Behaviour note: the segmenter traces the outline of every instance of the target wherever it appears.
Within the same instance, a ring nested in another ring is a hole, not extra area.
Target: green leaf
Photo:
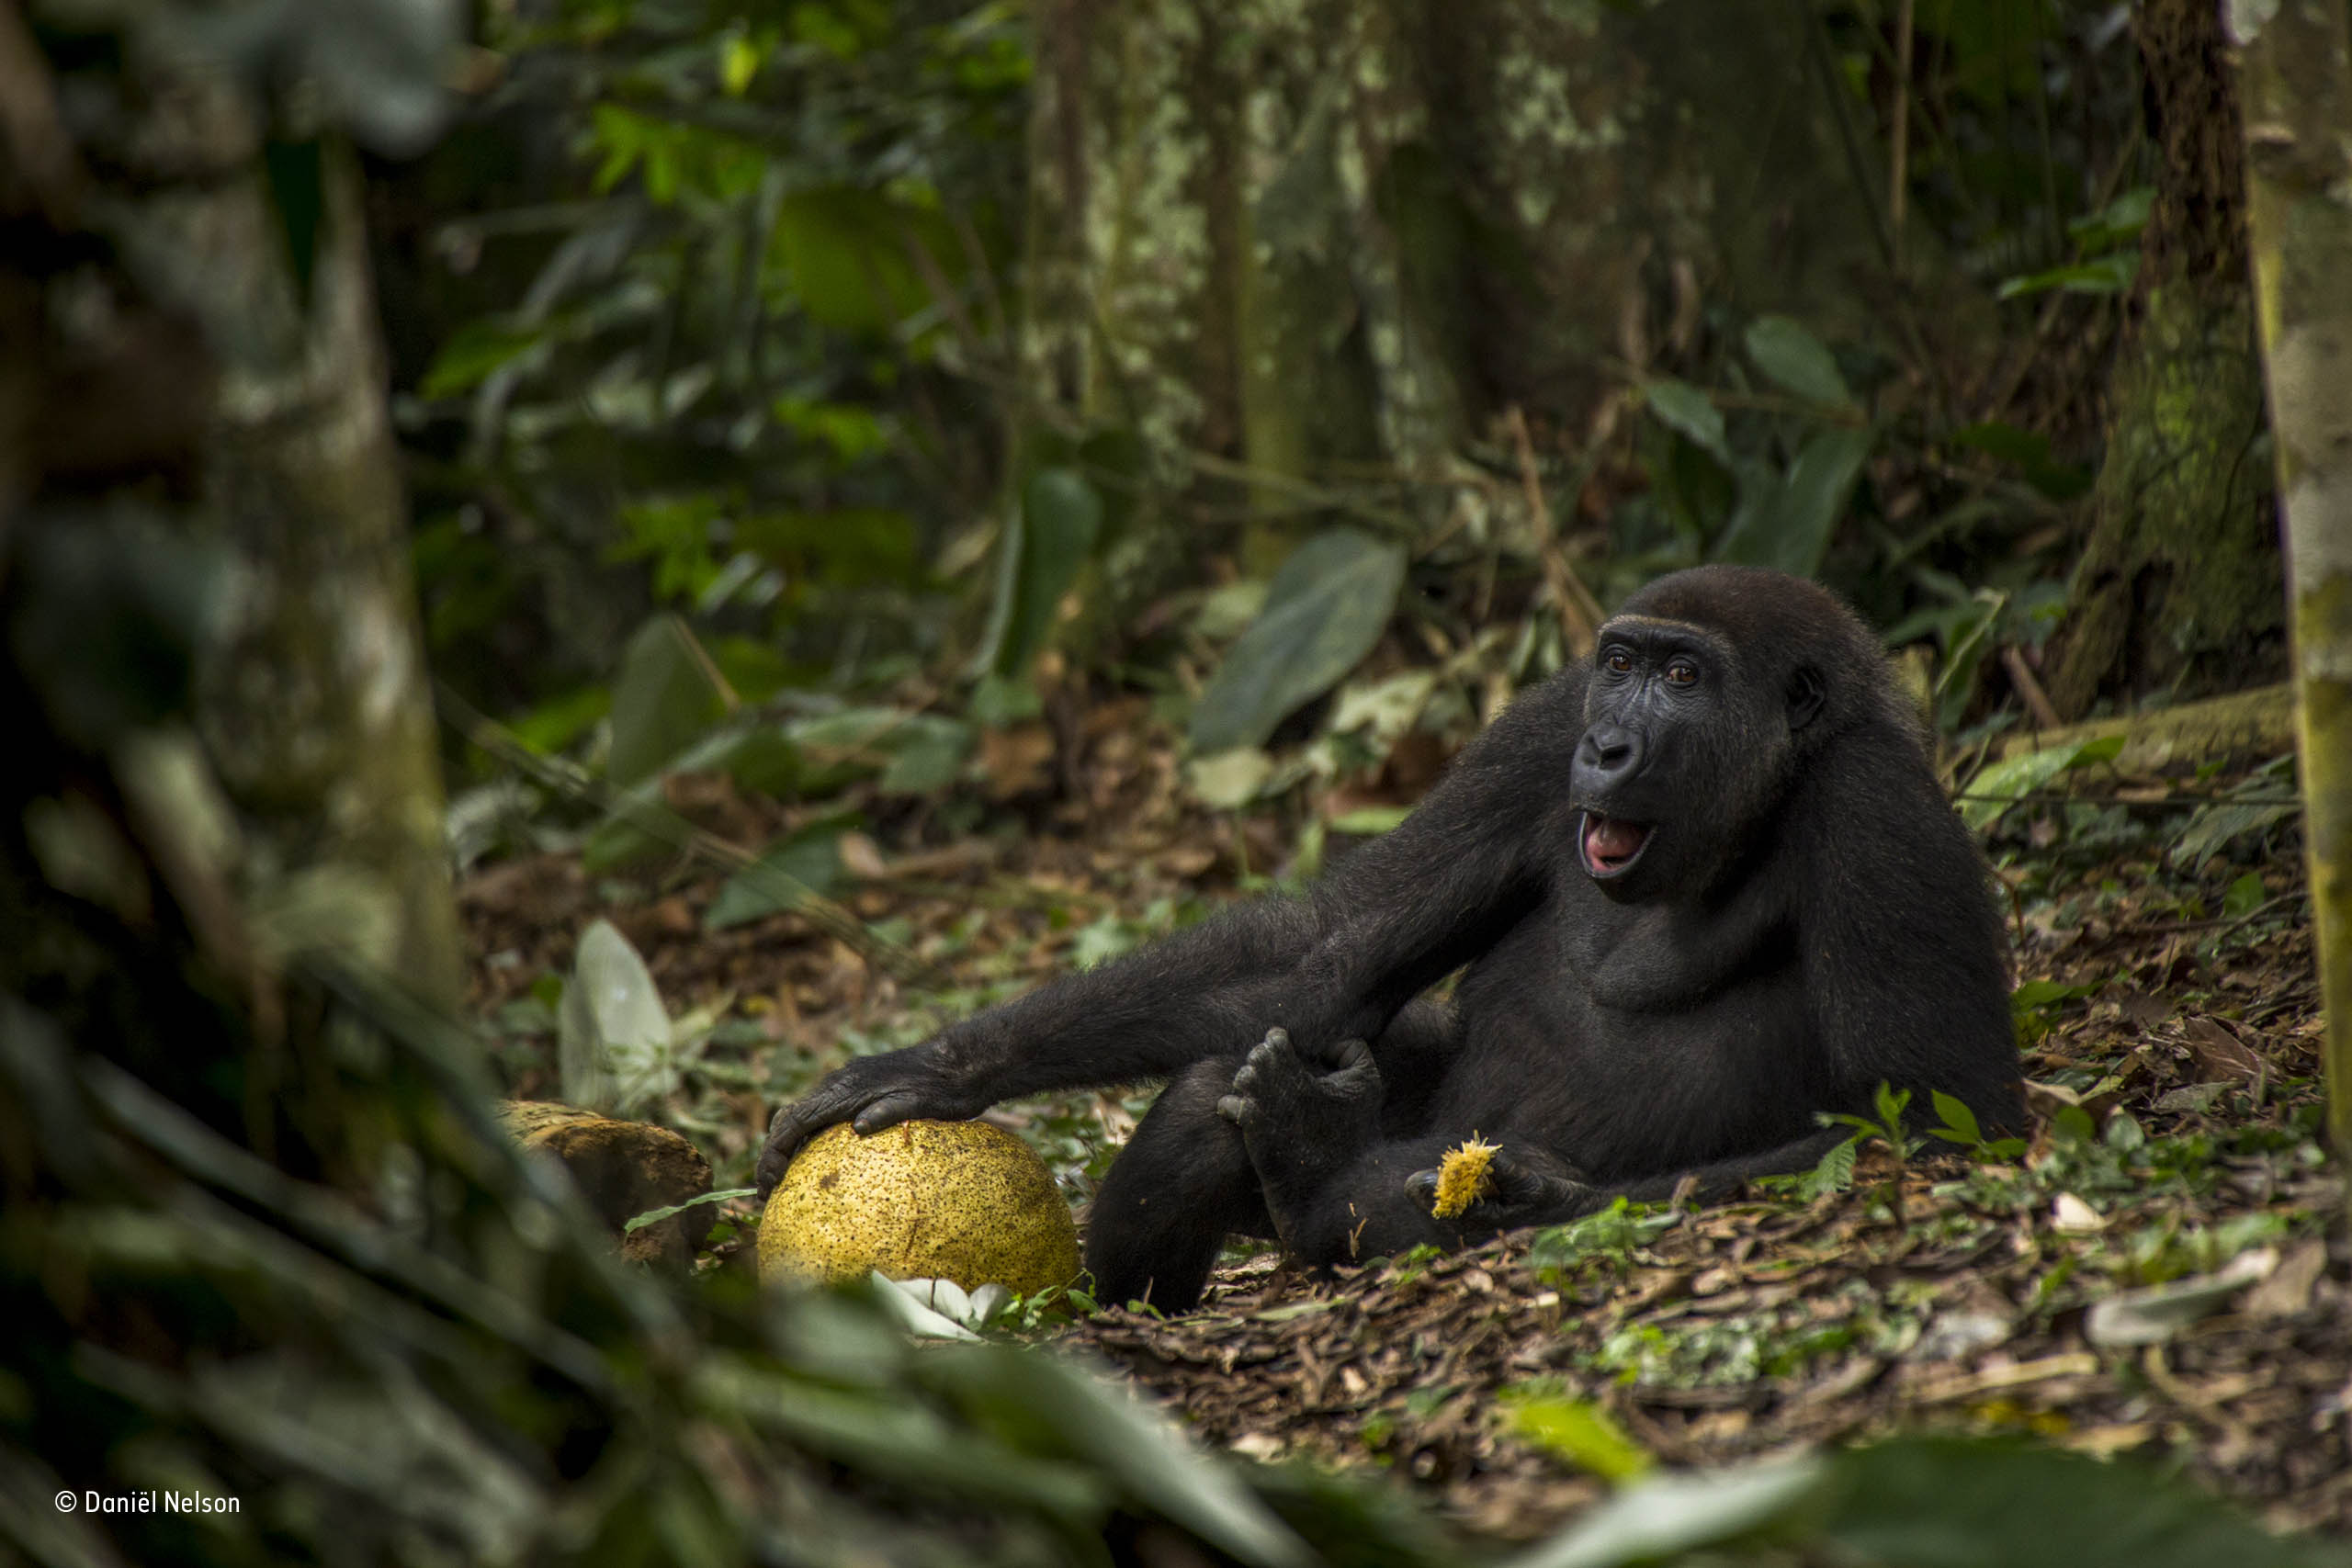
[[[2224,1506],[2185,1477],[2122,1461],[2106,1461],[2036,1443],[1937,1437],[1910,1438],[1847,1450],[1833,1461],[1839,1482],[1837,1505],[1825,1530],[1827,1560],[1941,1568],[1998,1563],[2004,1568],[2077,1568],[2129,1564],[2132,1568],[2310,1568],[2343,1562],[2342,1549],[2330,1541],[2274,1536]]]
[[[1932,1131],[1948,1141],[1973,1148],[1983,1143],[1981,1126],[1972,1109],[1958,1098],[1939,1090],[1931,1092],[1931,1101],[1942,1122],[1942,1126]]]
[[[2074,501],[2088,491],[2093,477],[2089,468],[2055,460],[2048,437],[1999,421],[1975,423],[1956,431],[1951,438],[1956,444],[1978,449],[2018,468],[2030,486],[2042,494],[2059,502]]]
[[[2049,748],[2010,758],[1986,768],[1971,780],[1957,802],[1963,820],[1972,829],[1983,832],[2025,795],[2034,792],[2068,769],[2112,760],[2120,750],[2120,736],[2070,745]]]
[[[910,240],[923,245],[951,286],[964,269],[963,251],[940,214],[853,186],[833,186],[797,191],[779,203],[772,248],[804,310],[820,325],[867,337],[881,335],[934,302],[930,289],[913,265],[908,249]]]
[[[540,329],[511,327],[496,321],[478,321],[458,328],[443,344],[422,382],[419,393],[427,400],[447,397],[472,389],[499,369],[537,347],[544,336]]]
[[[1406,819],[1412,808],[1408,807],[1367,807],[1345,813],[1329,822],[1330,830],[1351,835],[1367,836],[1382,834],[1392,830]]]
[[[954,784],[975,741],[971,726],[938,716],[918,715],[910,719],[895,739],[895,752],[878,782],[885,795],[925,795]]]
[[[2082,253],[2090,254],[2110,250],[2140,239],[2153,209],[2154,186],[2139,186],[2122,192],[2101,210],[2072,220],[2066,224],[2069,236]]]
[[[827,896],[843,876],[838,841],[850,824],[846,818],[832,818],[808,825],[771,844],[755,864],[736,873],[720,889],[705,913],[704,930],[714,932],[803,906],[813,896]]]
[[[639,1213],[628,1219],[623,1226],[625,1234],[632,1234],[642,1228],[695,1207],[757,1196],[757,1188],[738,1188],[714,1190],[675,1204]]]
[[[1272,760],[1261,748],[1244,746],[1196,756],[1188,761],[1183,773],[1187,788],[1200,803],[1216,810],[1235,810],[1253,800],[1273,772]]]
[[[1092,551],[1102,529],[1102,502],[1091,485],[1073,468],[1051,467],[1035,472],[1023,491],[1023,504],[1001,547],[996,603],[990,629],[989,670],[1004,676],[1023,675],[1049,637],[1062,601]]]
[[[1056,1451],[1086,1460],[1090,1468],[1110,1475],[1132,1496],[1224,1553],[1255,1568],[1308,1568],[1320,1559],[1239,1478],[1233,1467],[1202,1453],[1183,1440],[1161,1416],[1122,1392],[1113,1392],[1061,1359],[990,1345],[936,1352],[922,1363],[933,1377],[951,1388],[980,1428],[1035,1431]]]
[[[2125,292],[2135,280],[2140,260],[2140,251],[2133,249],[2119,251],[2077,263],[2004,281],[1997,291],[1996,299],[2007,300],[2057,289],[2069,292],[2112,295]]]
[[[1725,438],[1723,414],[1702,389],[1677,379],[1659,378],[1644,383],[1644,393],[1648,407],[1666,425],[1685,436],[1728,468],[1734,464]]]
[[[2269,895],[2259,874],[2246,873],[2233,881],[2224,896],[2222,913],[2224,918],[2233,919],[2247,916],[2264,904]]]
[[[1189,736],[1195,753],[1209,754],[1238,747],[1262,746],[1287,714],[1337,684],[1375,645],[1394,610],[1405,576],[1406,550],[1357,529],[1342,526],[1324,530],[1302,543],[1279,570],[1269,588],[1264,612],[1231,648],[1194,709]]]
[[[609,921],[594,921],[579,939],[572,978],[565,988],[558,1010],[560,1083],[564,1100],[582,1108],[610,1112],[662,1097],[677,1088],[677,1073],[671,1055],[673,1027],[654,981],[638,952]]]
[[[1720,561],[1770,567],[1807,578],[1816,573],[1849,498],[1854,482],[1876,439],[1869,428],[1837,427],[1816,431],[1804,443],[1792,465],[1765,505],[1742,507],[1717,542],[1713,553]]]
[[[1557,1397],[1513,1397],[1506,1391],[1508,1429],[1515,1436],[1589,1472],[1613,1483],[1627,1482],[1654,1468],[1654,1458],[1604,1410],[1586,1401]]]
[[[512,732],[526,748],[541,755],[551,755],[563,750],[597,721],[610,713],[612,698],[608,688],[594,684],[548,699],[509,724]]]
[[[1823,1492],[1830,1466],[1817,1456],[1805,1456],[1689,1474],[1660,1474],[1640,1480],[1592,1508],[1560,1534],[1520,1555],[1504,1560],[1503,1568],[1614,1568],[1670,1559],[1738,1538],[1804,1511]]]
[[[646,779],[712,726],[725,713],[725,701],[684,621],[666,613],[649,619],[628,640],[612,697],[612,737],[606,773],[613,784],[626,787]]]
[[[2265,804],[2222,800],[2199,807],[2180,831],[2169,856],[2172,865],[2181,870],[2193,870],[2209,858],[2222,852],[2234,839],[2268,829],[2297,816],[2301,808],[2293,803]]]
[[[1856,403],[1829,350],[1810,331],[1790,317],[1771,314],[1754,321],[1744,336],[1747,352],[1763,372],[1784,389],[1813,402],[1838,408],[1853,408]]]

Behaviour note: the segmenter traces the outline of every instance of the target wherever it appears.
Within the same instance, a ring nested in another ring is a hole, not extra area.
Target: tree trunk
[[[2307,844],[2316,945],[2327,1013],[2331,1133],[2339,1150],[2352,1149],[2352,17],[2341,0],[2285,0],[2267,21],[2256,22],[2254,7],[2232,8],[2255,28],[2235,39],[2244,52],[2247,161],[2255,277],[2291,570],[2290,594]]]
[[[70,382],[62,390],[92,430],[113,430],[125,402],[179,433],[184,490],[154,522],[222,551],[232,563],[197,674],[196,728],[251,846],[243,890],[263,956],[324,943],[401,977],[426,998],[454,1006],[462,976],[441,826],[439,767],[353,163],[339,141],[266,142],[260,120],[221,73],[160,73],[153,94],[87,99],[106,111],[78,118],[79,152],[57,138],[74,196],[123,267],[119,286],[85,268],[18,283],[47,291],[41,310],[67,361],[112,367],[103,386]],[[40,442],[20,461],[121,517],[147,453],[134,448],[61,468],[54,451]]]
[[[1582,431],[1602,397],[1696,324],[1701,297],[1746,311],[1786,310],[1859,339],[1874,330],[1850,282],[1855,264],[1883,265],[1889,245],[1867,156],[1820,87],[1818,41],[1803,7],[1549,6],[1532,0],[1424,0],[1372,7],[1341,0],[1231,8],[1189,0],[1057,0],[1038,9],[1023,376],[1035,423],[1134,433],[1159,464],[1159,489],[1199,504],[1199,526],[1131,530],[1086,608],[1103,626],[1120,626],[1175,563],[1211,549],[1263,576],[1308,521],[1344,516],[1390,532],[1434,524],[1457,504],[1455,454],[1516,405],[1544,432]]]
[[[2110,371],[2107,450],[2093,494],[2093,528],[2072,582],[2063,644],[2047,690],[2062,716],[2079,718],[2100,698],[2182,685],[2195,692],[2278,678],[2285,623],[2277,590],[2279,568],[2252,309],[2245,275],[2245,220],[2234,94],[2216,7],[2210,0],[2143,0],[2135,12],[2149,131],[2160,162],[2145,237],[2134,314]]]

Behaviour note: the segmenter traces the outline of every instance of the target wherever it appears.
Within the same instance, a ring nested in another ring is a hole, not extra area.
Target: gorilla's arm
[[[1808,831],[1799,918],[1804,987],[1818,1047],[1847,1101],[1818,1108],[1867,1113],[1879,1083],[1911,1091],[1910,1119],[1933,1126],[1931,1090],[1952,1094],[1969,1105],[1988,1135],[2022,1131],[2025,1119],[2009,995],[2007,932],[1982,858],[1925,766],[1888,745],[1844,745],[1822,761],[1810,784],[1816,796],[1792,814]]]
[[[1064,1089],[1165,1077],[1211,1055],[1238,1056],[1274,1025],[1317,1044],[1374,1037],[1416,995],[1488,945],[1543,896],[1539,815],[1566,773],[1583,683],[1570,678],[1525,695],[1469,749],[1405,824],[1350,854],[1301,899],[1262,898],[1102,968],[1066,978],[952,1026],[924,1044],[849,1063],[776,1114],[756,1170],[762,1190],[771,1188],[808,1136],[844,1120],[867,1134],[911,1117],[967,1118],[1003,1100]]]
[[[1851,1131],[1841,1128],[1822,1131],[1772,1148],[1625,1182],[1591,1185],[1540,1145],[1506,1144],[1490,1167],[1491,1192],[1456,1218],[1444,1221],[1432,1216],[1437,1166],[1456,1138],[1439,1136],[1384,1144],[1365,1152],[1348,1174],[1287,1216],[1276,1211],[1276,1224],[1291,1251],[1310,1266],[1322,1267],[1396,1255],[1421,1244],[1455,1247],[1514,1229],[1565,1224],[1607,1207],[1620,1196],[1634,1202],[1665,1202],[1689,1181],[1698,1202],[1720,1201],[1751,1179],[1808,1171]]]

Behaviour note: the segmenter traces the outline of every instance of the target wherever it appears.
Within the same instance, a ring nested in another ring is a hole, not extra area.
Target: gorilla
[[[1725,1196],[1748,1178],[1805,1169],[1840,1138],[1815,1113],[1869,1111],[1878,1087],[1956,1095],[1992,1136],[2024,1125],[2005,930],[1986,864],[1937,784],[1921,724],[1866,625],[1824,588],[1765,569],[1708,565],[1652,581],[1600,628],[1595,655],[1519,695],[1398,828],[1354,851],[1299,897],[1270,897],[956,1024],[922,1044],[848,1063],[776,1114],[757,1167],[763,1197],[808,1136],[844,1120],[865,1134],[909,1118],[967,1118],[1011,1097],[1155,1079],[1166,1086],[1106,1177],[1091,1210],[1084,1258],[1101,1300],[1193,1307],[1229,1233],[1268,1235],[1316,1268],[1566,1221],[1624,1198],[1663,1200],[1691,1178],[1703,1199]],[[1446,1149],[1476,1134],[1498,1147],[1483,1197],[1456,1218],[1433,1216],[1434,1171]],[[1460,970],[1450,1003],[1422,994]]]

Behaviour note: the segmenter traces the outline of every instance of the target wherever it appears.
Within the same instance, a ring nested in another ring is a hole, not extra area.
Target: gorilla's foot
[[[1239,1127],[1276,1227],[1288,1241],[1295,1217],[1378,1138],[1382,1082],[1367,1044],[1355,1039],[1313,1052],[1301,1050],[1283,1029],[1274,1028],[1250,1052],[1233,1077],[1231,1092],[1218,1100],[1217,1113]]]

